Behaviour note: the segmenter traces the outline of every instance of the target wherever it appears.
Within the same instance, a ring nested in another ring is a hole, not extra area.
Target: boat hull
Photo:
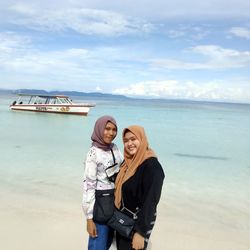
[[[59,105],[47,104],[49,105],[43,104],[20,104],[22,105],[17,104],[15,105],[11,105],[10,108],[11,110],[20,111],[40,112],[45,113],[50,113],[65,114],[78,115],[82,115],[86,116],[92,106],[90,105]]]

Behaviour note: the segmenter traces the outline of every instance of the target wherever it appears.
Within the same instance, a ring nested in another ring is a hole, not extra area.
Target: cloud
[[[30,4],[17,3],[19,4],[12,5],[9,9],[10,15],[15,15],[15,18],[1,20],[5,23],[13,24],[35,30],[56,32],[65,31],[70,29],[81,34],[111,36],[119,36],[119,35],[150,32],[153,28],[152,24],[135,17],[126,16],[117,12],[108,10],[84,8],[77,8],[73,7],[67,8],[58,8],[54,9],[46,8],[41,9],[34,5]]]
[[[177,82],[175,81],[148,81],[146,82],[140,82],[129,86],[124,88],[118,88],[113,91],[113,93],[126,95],[137,96],[153,96],[158,97],[164,95],[172,95],[173,93],[177,88],[181,88],[180,86],[178,87],[176,86]]]
[[[145,18],[149,18],[152,20],[174,19],[173,18],[180,20],[183,19],[198,19],[216,18],[221,20],[227,18],[248,18],[250,11],[250,4],[248,0],[219,0],[200,1],[194,0],[177,0],[173,1],[167,0],[137,0],[135,5],[135,1],[131,0],[121,1],[118,4],[117,0],[102,1],[100,0],[83,0],[65,1],[54,0],[52,5],[52,3],[46,0],[44,0],[46,5],[58,6],[68,6],[69,3],[79,7],[90,8],[97,8],[107,10],[111,9],[118,12],[128,15],[139,16]]]
[[[234,27],[230,29],[229,33],[233,34],[235,36],[247,39],[250,39],[250,28],[244,27]]]
[[[108,92],[113,82],[123,82],[120,70],[121,65],[116,65],[116,60],[120,59],[122,56],[120,51],[109,47],[99,47],[90,49],[80,48],[70,48],[54,50],[55,49],[39,50],[26,36],[22,36],[15,33],[6,33],[0,33],[0,73],[1,77],[0,82],[1,87],[9,88],[18,88],[22,87],[29,88],[36,88],[38,83],[41,88],[50,90],[56,88],[60,89],[86,91],[94,91],[94,86],[98,86],[103,91]]]
[[[1,24],[7,24],[18,25],[23,28],[42,31],[58,32],[72,30],[81,34],[111,36],[120,36],[126,34],[148,33],[153,31],[162,23],[168,23],[169,18],[184,23],[180,20],[204,19],[209,18],[242,17],[250,15],[250,4],[244,0],[240,2],[230,1],[230,8],[228,8],[228,2],[223,0],[219,2],[215,0],[203,3],[192,0],[187,1],[179,0],[175,2],[159,0],[152,2],[139,0],[136,5],[131,0],[117,4],[117,1],[104,2],[100,1],[41,1],[37,0],[32,2],[25,0],[21,2],[10,0],[9,3],[0,3],[0,8]],[[207,35],[207,31],[197,26],[186,28],[185,25],[177,30],[169,29],[168,33],[170,37],[177,37],[189,34],[194,39],[202,39]],[[192,8],[195,4],[196,8]]]
[[[176,29],[169,28],[171,29],[167,29],[166,33],[169,38],[176,39],[181,38],[179,39],[192,40],[201,40],[208,36],[211,32],[211,27],[207,25],[203,25],[201,24],[197,25],[196,25],[181,24],[174,28]],[[163,28],[167,28],[163,25],[162,24]]]
[[[226,86],[225,82],[217,81],[200,84],[195,83],[191,81],[185,82],[180,82],[173,80],[166,80],[164,81],[148,81],[136,83],[125,88],[118,88],[113,91],[113,93],[118,94],[137,97],[158,97],[163,98],[186,99],[200,100],[233,101],[249,101],[250,95],[250,86],[247,90],[243,88],[239,87]]]
[[[97,92],[101,92],[102,91],[102,87],[101,89],[98,85],[95,89]]]
[[[249,67],[250,63],[250,51],[241,51],[230,49],[225,49],[220,46],[214,45],[200,45],[189,49],[186,53],[190,54],[190,60],[194,60],[191,58],[197,58],[197,55],[200,55],[198,62],[187,62],[183,60],[171,59],[155,59],[151,60],[152,66],[155,67],[160,67],[170,69],[174,69],[178,70],[182,69],[187,70],[195,70],[199,69],[214,70],[221,70],[233,68],[238,68]]]
[[[177,80],[165,81],[148,81],[147,79],[153,79],[157,77],[156,71],[162,73],[161,79],[166,77],[166,68],[172,70],[210,70],[227,69],[245,67],[249,66],[250,60],[250,52],[227,49],[219,46],[211,45],[204,45],[196,46],[184,51],[184,55],[188,55],[185,60],[164,58],[162,59],[141,59],[136,52],[120,47],[99,47],[90,49],[80,48],[73,48],[57,50],[40,51],[36,47],[32,47],[31,40],[27,37],[11,32],[0,33],[0,49],[1,53],[0,64],[0,70],[2,73],[2,82],[10,82],[24,85],[30,83],[32,89],[32,82],[41,83],[43,88],[48,89],[55,86],[62,89],[83,89],[87,91],[94,91],[94,86],[98,86],[96,90],[108,92],[112,90],[112,84],[119,82],[122,85],[130,83],[137,79],[137,84],[126,87],[116,88],[115,93],[129,95],[164,97],[183,98],[217,98],[221,97],[223,91],[219,91],[219,82],[207,84],[202,86],[192,83],[196,80],[193,77],[193,82],[185,83],[180,83],[178,75],[172,78]],[[241,89],[236,91],[236,88],[232,88],[239,97]],[[229,97],[229,89],[222,88]],[[247,90],[249,82],[245,84]]]
[[[241,51],[230,49],[226,49],[220,46],[214,45],[199,45],[201,46],[197,46],[192,49],[193,52],[198,53],[205,56],[209,59],[207,64],[208,68],[220,69],[231,68],[236,68],[249,66],[250,62],[250,51]]]
[[[58,71],[59,69],[60,75],[68,69],[74,69],[78,68],[78,64],[79,60],[83,60],[87,58],[88,51],[84,49],[68,49],[60,51],[42,52],[35,49],[29,44],[29,40],[13,33],[3,34],[0,33],[0,48],[1,54],[0,63],[0,67],[11,72],[20,73],[28,73],[32,75],[37,74],[42,74],[51,72],[51,70]]]
[[[1,53],[10,53],[15,51],[15,52],[19,51],[23,49],[27,49],[30,47],[31,43],[31,41],[29,37],[27,36],[21,36],[13,32],[0,32],[0,49]],[[3,57],[3,54],[2,55]]]

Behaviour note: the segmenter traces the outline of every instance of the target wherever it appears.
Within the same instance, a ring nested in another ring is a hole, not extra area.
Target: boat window
[[[65,98],[66,102],[70,104],[71,104],[71,101],[67,98]]]
[[[61,104],[62,102],[61,98],[58,98],[57,96],[56,100],[57,104]]]
[[[70,103],[68,99],[66,98],[57,98],[58,102],[61,103],[65,104]]]
[[[63,103],[67,103],[66,99],[64,98],[60,98],[61,102]]]
[[[20,96],[18,100],[18,104],[28,104],[30,100],[30,96]]]
[[[33,96],[30,96],[30,98],[28,102],[28,104],[32,103],[32,100]]]
[[[33,101],[33,104],[37,104],[37,101],[38,97],[36,95]]]
[[[56,99],[54,98],[50,98],[49,100],[49,104],[56,104]]]
[[[37,102],[39,104],[44,104],[46,99],[43,98],[39,96]]]

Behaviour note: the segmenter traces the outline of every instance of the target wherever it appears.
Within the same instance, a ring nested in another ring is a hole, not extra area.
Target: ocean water
[[[121,134],[123,128],[133,124],[139,124],[145,128],[150,145],[156,153],[164,169],[166,177],[163,189],[162,200],[179,208],[184,207],[194,208],[193,217],[198,214],[195,209],[205,210],[200,215],[200,219],[209,220],[207,216],[212,214],[214,219],[242,228],[250,229],[249,215],[250,199],[250,105],[217,103],[154,100],[119,99],[91,99],[73,98],[76,102],[86,101],[96,103],[96,107],[92,108],[88,116],[77,116],[10,111],[8,106],[16,98],[12,96],[0,96],[0,181],[1,199],[6,200],[5,193],[14,193],[20,195],[26,195],[53,201],[73,203],[81,203],[81,183],[84,169],[83,162],[91,143],[90,138],[94,124],[97,118],[106,114],[114,116],[118,123],[118,135],[115,141],[122,151]],[[18,207],[19,200],[13,200],[11,207]],[[242,217],[238,220],[234,218],[234,213],[241,213]]]

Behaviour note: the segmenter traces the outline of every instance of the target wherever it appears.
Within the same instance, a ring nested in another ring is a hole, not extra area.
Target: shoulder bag
[[[107,189],[103,190],[95,190],[95,202],[93,210],[93,220],[98,223],[105,224],[110,219],[114,212],[114,189]],[[111,151],[114,163],[112,166],[105,168],[105,172],[109,181],[113,183],[114,177],[117,173],[115,171],[115,166],[117,165],[113,151],[112,152],[112,148]]]
[[[111,217],[113,215],[114,209],[114,189],[109,189],[105,190],[95,190],[95,202],[93,212],[93,220],[98,223],[107,223],[107,222]]]
[[[121,235],[127,238],[132,238],[134,225],[135,221],[137,218],[137,214],[140,210],[138,209],[136,213],[133,212],[125,207],[122,198],[122,208],[121,210],[115,209],[113,214],[111,218],[109,220],[107,224]],[[130,215],[130,216],[128,215],[129,213]]]

